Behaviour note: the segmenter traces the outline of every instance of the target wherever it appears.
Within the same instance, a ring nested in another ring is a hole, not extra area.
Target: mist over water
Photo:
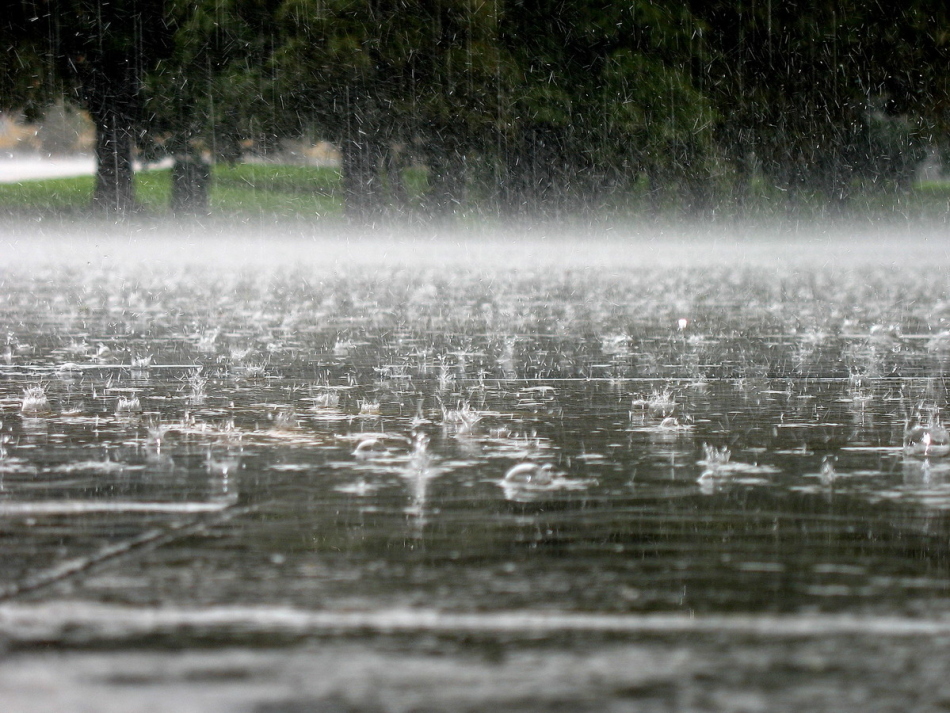
[[[496,269],[523,271],[550,266],[562,270],[589,269],[634,269],[641,266],[690,267],[753,265],[775,270],[796,266],[851,266],[888,264],[910,268],[939,265],[950,260],[945,242],[946,226],[938,222],[916,221],[802,221],[755,222],[587,221],[577,218],[545,222],[404,225],[390,222],[373,225],[352,225],[342,221],[230,221],[221,217],[174,222],[159,218],[133,218],[115,223],[106,220],[75,223],[72,219],[54,217],[34,220],[8,220],[0,230],[0,255],[11,270],[31,269],[38,265],[79,264],[125,269],[138,265],[190,265],[210,271],[225,271],[245,267],[278,269],[293,265],[321,271],[369,267]]]

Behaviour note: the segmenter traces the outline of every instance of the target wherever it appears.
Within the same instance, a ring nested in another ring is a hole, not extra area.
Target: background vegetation
[[[281,177],[281,191],[311,201],[314,215],[342,209],[352,218],[376,220],[382,213],[544,215],[610,210],[740,213],[765,199],[796,211],[803,205],[832,212],[855,206],[916,207],[921,199],[906,197],[919,165],[932,152],[946,154],[950,145],[950,10],[944,2],[917,0],[895,5],[853,0],[788,3],[722,0],[708,2],[569,0],[16,0],[0,25],[0,108],[36,113],[64,97],[87,110],[96,123],[99,175],[91,188],[94,206],[122,213],[150,201],[132,177],[131,156],[175,158],[167,198],[180,213],[222,207],[228,190],[236,197],[258,169],[224,169],[250,154],[267,156],[298,137],[330,140],[340,151],[340,174],[317,170]]]

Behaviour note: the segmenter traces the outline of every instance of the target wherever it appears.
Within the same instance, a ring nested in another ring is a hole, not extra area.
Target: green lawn
[[[336,168],[283,165],[239,164],[233,166],[221,165],[214,168],[210,200],[212,210],[217,213],[257,215],[264,214],[275,214],[285,217],[315,217],[340,215],[342,211],[342,196],[340,190],[340,174]]]
[[[220,165],[214,168],[210,199],[212,211],[216,214],[238,217],[273,215],[293,218],[341,215],[342,202],[339,190],[339,171],[333,168],[275,165],[240,164],[235,166]],[[94,184],[94,177],[84,177],[32,180],[14,184],[0,184],[0,210],[23,212],[83,213],[87,211]],[[165,214],[169,206],[171,178],[169,169],[138,172],[135,177],[136,199],[146,213]]]
[[[48,210],[52,211],[75,210],[88,205],[94,184],[93,177],[63,178],[25,181],[21,183],[0,184],[0,207],[10,210]]]
[[[335,168],[266,164],[239,164],[214,166],[210,200],[212,213],[219,218],[244,220],[265,217],[296,219],[338,217],[342,215],[342,196],[339,170]],[[908,193],[857,190],[844,209],[830,206],[819,196],[802,194],[796,207],[790,210],[782,194],[758,182],[750,192],[743,215],[752,219],[782,216],[817,219],[833,216],[875,220],[888,217],[933,219],[947,221],[950,217],[950,183],[921,183]],[[18,214],[80,215],[88,212],[94,180],[91,176],[27,181],[16,184],[0,184],[0,212]],[[651,206],[642,180],[628,192],[621,192],[604,206],[605,213],[616,217],[648,215],[658,207],[663,214],[675,215],[682,211],[675,190],[664,200]],[[136,175],[136,197],[146,215],[167,215],[170,196],[170,170],[143,171]],[[409,168],[404,178],[411,205],[419,206],[426,184],[424,171]],[[736,208],[726,200],[714,211],[721,217],[736,215]],[[468,217],[477,220],[478,210]]]

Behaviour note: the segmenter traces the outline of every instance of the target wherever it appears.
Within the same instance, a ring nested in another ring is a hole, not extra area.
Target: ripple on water
[[[173,539],[140,566],[156,597],[172,601],[202,590],[211,601],[389,602],[433,601],[467,610],[518,605],[596,611],[647,608],[708,611],[845,607],[857,599],[883,610],[906,611],[913,606],[944,606],[933,585],[903,599],[870,582],[868,557],[888,575],[950,580],[947,525],[932,513],[948,509],[947,443],[937,417],[948,402],[942,295],[950,289],[947,274],[922,268],[910,273],[833,269],[775,275],[731,265],[701,272],[652,268],[603,272],[496,269],[489,277],[471,269],[260,271],[233,274],[210,265],[188,270],[52,271],[5,275],[3,326],[8,331],[0,396],[0,523],[53,561],[61,550],[91,546],[78,532],[97,516],[105,533],[132,532],[121,512],[161,516],[165,527],[242,503],[261,510],[214,532],[216,548],[194,545],[206,562]],[[54,544],[24,525],[26,519],[67,528]],[[299,577],[318,565],[348,577]],[[816,563],[852,562],[856,571],[820,569]],[[915,413],[923,430],[904,429]],[[130,596],[105,590],[88,596]]]

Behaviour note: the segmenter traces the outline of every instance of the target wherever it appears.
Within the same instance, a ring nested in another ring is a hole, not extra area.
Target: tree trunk
[[[733,155],[733,163],[735,174],[732,186],[732,203],[737,216],[745,216],[752,191],[753,169],[753,157],[751,152],[743,150],[746,147],[738,146]]]
[[[710,185],[711,177],[704,151],[702,147],[690,141],[684,148],[684,164],[686,184],[685,209],[686,214],[692,217],[705,217],[711,212],[712,205]]]
[[[463,204],[466,184],[465,175],[465,161],[460,149],[449,142],[434,141],[427,152],[428,188],[426,199],[426,209],[431,216],[445,218],[457,214]]]
[[[666,191],[669,182],[666,170],[661,166],[659,162],[651,158],[646,162],[645,171],[647,179],[647,204],[650,215],[655,218],[659,216],[662,210]]]
[[[119,214],[127,213],[134,209],[133,154],[138,106],[139,77],[134,63],[127,57],[108,56],[80,60],[78,66],[83,102],[96,127],[96,145],[97,173],[92,203],[94,208]]]
[[[133,0],[84,2],[47,2],[36,4],[36,10],[49,26],[51,54],[63,77],[75,79],[80,105],[88,111],[96,127],[96,156],[98,164],[92,205],[100,210],[122,214],[135,208],[132,161],[140,115],[140,92],[143,73],[154,67],[161,58],[171,56],[175,24],[167,22],[166,11],[170,6],[169,0]]]
[[[359,221],[371,219],[381,212],[382,194],[379,170],[380,152],[377,143],[366,134],[359,134],[354,137],[349,137],[342,142],[341,149],[342,178],[345,204],[344,210],[346,217]]]
[[[100,105],[91,112],[96,128],[96,147],[97,169],[96,180],[93,198],[93,206],[106,211],[118,213],[129,213],[135,206],[134,193],[132,152],[134,143],[134,129],[132,116],[123,109],[118,101],[109,101],[109,97],[104,97]]]
[[[507,156],[507,196],[506,205],[509,213],[532,217],[553,215],[556,211],[559,183],[562,171],[563,157],[555,130],[543,123],[526,127]]]
[[[209,214],[209,191],[211,180],[211,167],[199,157],[189,156],[179,156],[172,169],[171,207],[173,212],[179,215],[189,215],[196,216]]]

